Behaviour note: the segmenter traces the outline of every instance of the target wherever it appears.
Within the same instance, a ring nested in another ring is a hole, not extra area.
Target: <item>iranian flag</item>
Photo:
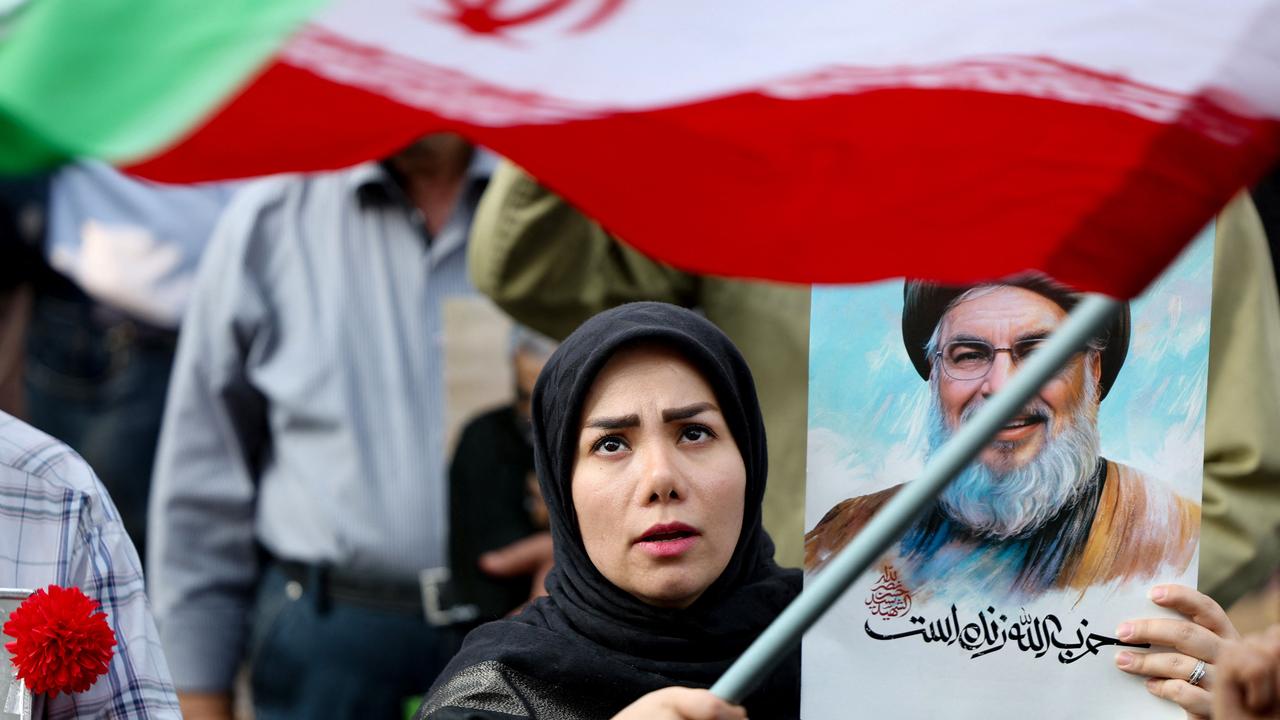
[[[1122,296],[1136,295],[1231,195],[1260,174],[1280,153],[1280,0],[842,0],[705,2],[664,0],[30,0],[10,8],[0,35],[0,170],[24,171],[82,156],[103,157],[147,178],[179,182],[334,168],[387,155],[427,131],[456,130],[516,162],[632,244],[683,269],[808,282],[847,282],[902,275],[961,281],[1037,268],[1073,284]]]

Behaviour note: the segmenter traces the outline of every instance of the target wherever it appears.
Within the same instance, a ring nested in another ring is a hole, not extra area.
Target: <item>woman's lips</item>
[[[653,557],[662,558],[678,557],[690,549],[698,542],[700,534],[697,529],[679,522],[654,525],[643,533],[641,537],[635,541],[634,545]]]

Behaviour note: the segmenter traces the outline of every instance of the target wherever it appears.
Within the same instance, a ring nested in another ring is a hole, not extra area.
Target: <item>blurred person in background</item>
[[[510,163],[502,163],[479,207],[468,252],[474,284],[517,320],[554,337],[563,337],[596,312],[628,301],[652,299],[699,308],[739,346],[757,378],[770,444],[770,482],[764,502],[764,524],[777,546],[778,563],[799,566],[803,556],[809,288],[687,274],[650,259],[633,250]],[[1200,587],[1225,607],[1265,581],[1280,558],[1280,443],[1274,442],[1280,427],[1280,312],[1266,239],[1259,216],[1249,199],[1243,195],[1227,206],[1218,218],[1213,295],[1200,572]]]
[[[450,558],[460,601],[476,606],[479,621],[504,617],[534,596],[545,594],[542,581],[552,562],[547,512],[535,475],[530,411],[533,387],[543,366],[556,348],[555,342],[518,324],[511,332],[511,357],[515,378],[515,401],[477,416],[464,426],[450,468]]]
[[[1241,194],[1218,215],[1213,278],[1202,498],[1202,522],[1198,587],[1226,609],[1254,589],[1263,585],[1280,563],[1280,445],[1274,441],[1280,431],[1280,297],[1261,219],[1247,195]]]
[[[32,282],[42,267],[39,251],[43,230],[48,191],[48,175],[23,177],[0,177],[0,410],[16,417],[26,417],[22,388],[26,330],[32,295]]]
[[[38,252],[39,261],[25,268],[33,291],[23,367],[25,416],[33,425],[67,443],[94,468],[118,506],[125,528],[140,553],[145,556],[147,507],[151,473],[179,325],[200,256],[218,216],[239,183],[164,185],[132,178],[99,161],[84,161],[58,169],[49,179],[43,223],[24,222],[37,233],[27,240]]]
[[[390,718],[400,716],[404,700],[421,695],[454,650],[471,615],[452,604],[448,571],[449,512],[446,475],[441,305],[449,297],[474,293],[465,273],[465,245],[475,206],[489,178],[492,158],[455,135],[431,135],[388,159],[333,172],[276,177],[241,190],[218,224],[196,282],[179,346],[157,457],[151,506],[150,585],[163,641],[186,718],[229,718],[233,677],[247,661],[255,715],[261,720],[273,718]]]

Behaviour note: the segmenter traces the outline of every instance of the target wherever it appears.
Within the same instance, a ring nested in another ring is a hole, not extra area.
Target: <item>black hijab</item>
[[[549,513],[556,565],[547,580],[548,597],[541,598],[515,618],[485,625],[472,632],[440,679],[446,681],[459,670],[494,659],[523,673],[561,686],[603,712],[614,713],[650,691],[673,685],[709,687],[800,591],[800,571],[780,569],[773,561],[773,544],[760,523],[767,464],[764,426],[750,370],[734,344],[713,324],[691,311],[663,303],[643,302],[620,306],[591,318],[566,339],[544,367],[534,390],[532,407],[536,468]],[[570,491],[584,400],[600,370],[621,347],[650,342],[675,349],[693,364],[712,388],[745,463],[746,475],[743,526],[735,551],[721,576],[687,609],[668,609],[647,605],[606,580],[590,561],[581,538]],[[750,717],[795,719],[799,714],[799,652],[795,652],[745,701]]]

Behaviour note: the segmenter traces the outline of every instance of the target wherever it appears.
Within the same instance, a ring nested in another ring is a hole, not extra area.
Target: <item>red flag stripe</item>
[[[390,153],[424,132],[453,128],[517,162],[645,252],[688,270],[801,282],[856,282],[905,275],[960,282],[1037,268],[1080,287],[1129,298],[1139,292],[1181,248],[1168,238],[1190,239],[1237,188],[1257,177],[1280,150],[1280,125],[1231,115],[1204,101],[1170,124],[1115,109],[1033,97],[968,90],[899,88],[797,100],[747,93],[675,107],[542,125],[483,127],[459,123],[279,62],[266,69],[247,89],[178,145],[129,169],[142,176],[179,182],[281,171],[335,168]]]

